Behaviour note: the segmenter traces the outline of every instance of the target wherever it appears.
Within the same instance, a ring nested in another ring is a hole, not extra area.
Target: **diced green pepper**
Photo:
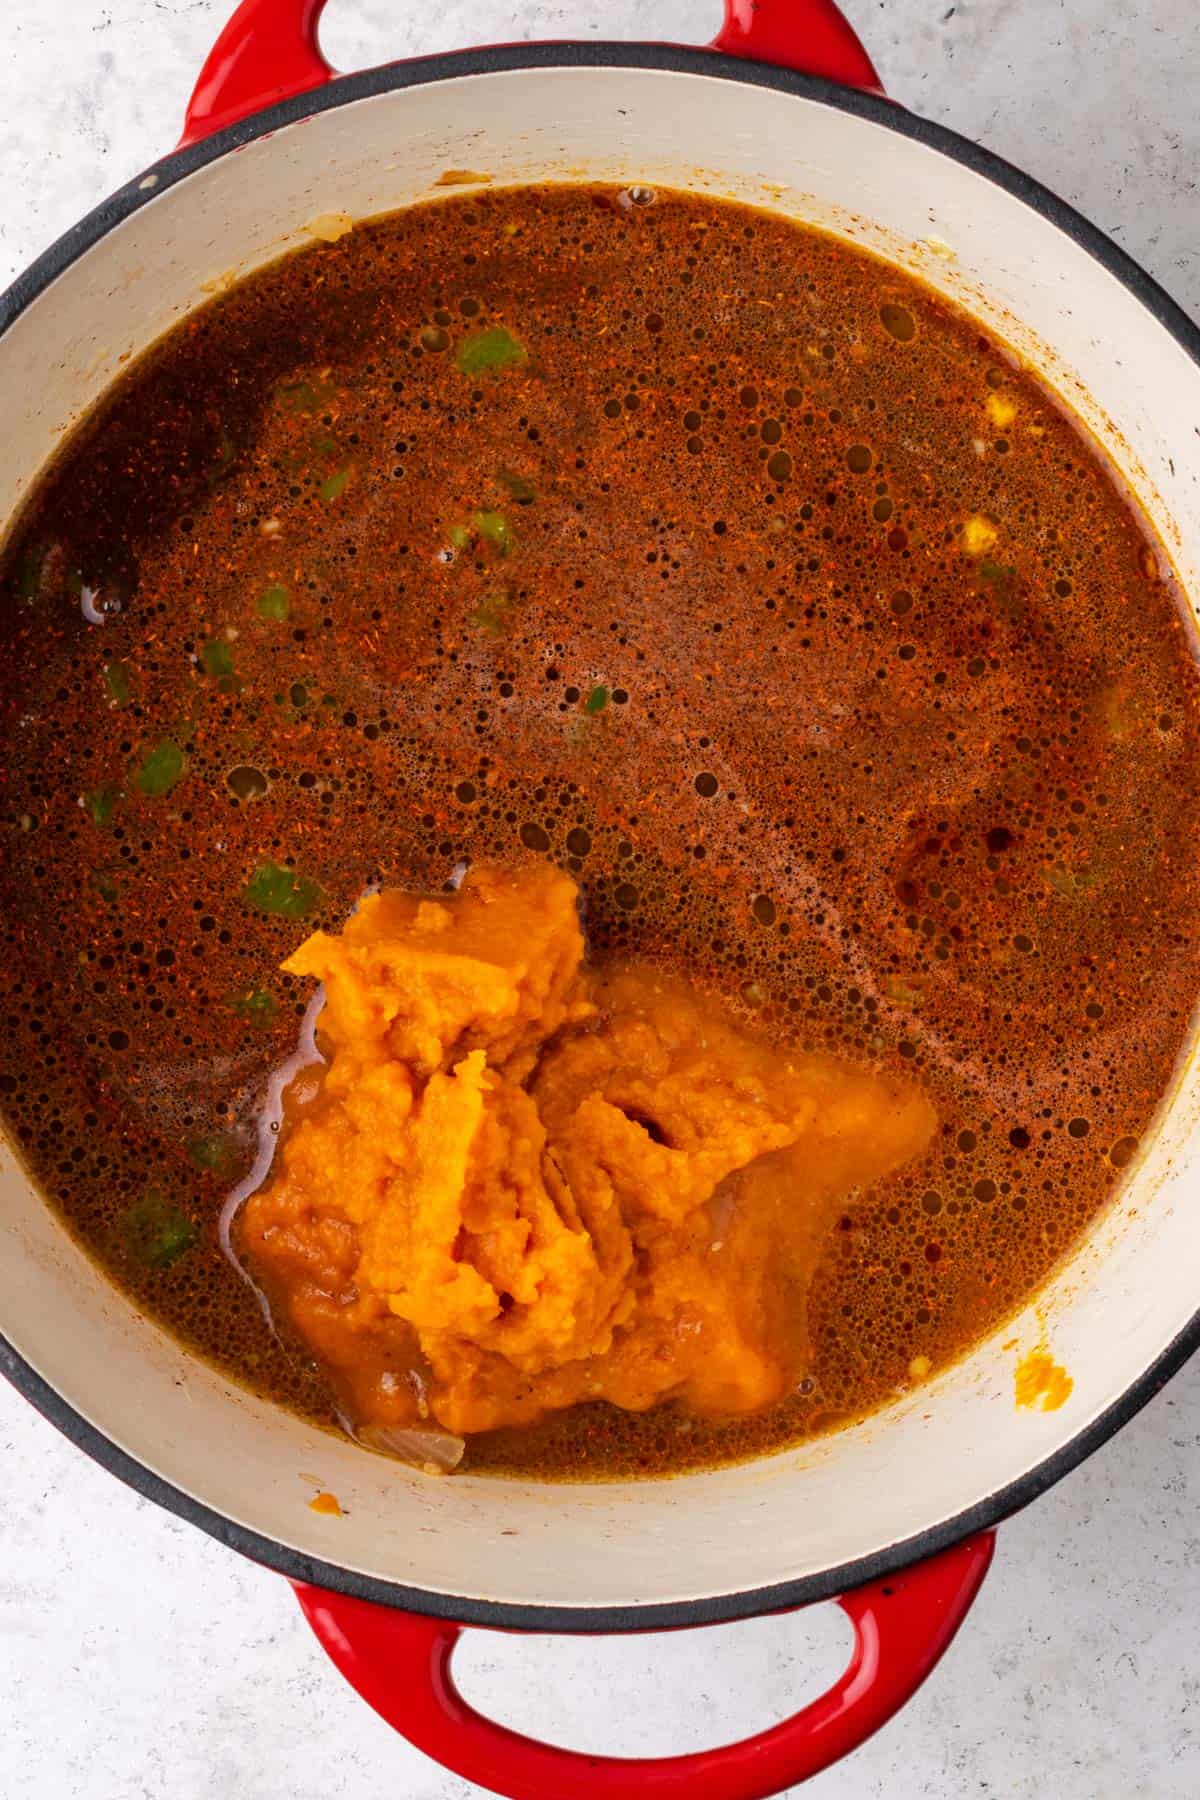
[[[108,698],[115,706],[123,707],[129,703],[131,693],[128,672],[125,664],[119,660],[115,660],[105,665],[103,673],[104,686]]]
[[[609,697],[609,691],[607,687],[601,684],[596,684],[590,690],[584,704],[584,711],[589,715],[595,715],[604,710],[608,703]]]
[[[199,1236],[198,1226],[182,1209],[156,1190],[150,1190],[121,1214],[120,1229],[126,1246],[133,1259],[143,1267],[156,1272],[166,1269],[194,1246]]]
[[[1132,738],[1138,731],[1142,709],[1139,695],[1132,682],[1126,678],[1119,677],[1099,687],[1092,698],[1091,709],[1105,733],[1113,742],[1122,743]]]
[[[206,642],[201,648],[200,659],[205,673],[214,678],[232,677],[234,670],[231,647],[225,639],[215,638]]]
[[[528,355],[524,347],[504,326],[493,326],[473,334],[462,341],[456,352],[456,363],[462,374],[471,375],[500,370],[524,362]]]
[[[274,622],[282,622],[288,619],[290,612],[290,592],[284,584],[274,583],[267,587],[257,599],[256,608],[259,618]]]
[[[233,440],[223,425],[219,432],[216,451],[213,461],[212,475],[214,479],[225,473],[234,463],[236,456],[236,450]]]
[[[292,414],[313,414],[327,410],[336,393],[334,385],[327,380],[319,378],[305,378],[292,382],[284,383],[275,389],[277,402],[283,410]]]
[[[320,888],[313,880],[269,859],[264,859],[258,863],[244,890],[244,898],[247,904],[262,912],[296,920],[305,917],[320,900]]]
[[[174,740],[164,737],[145,757],[134,778],[135,784],[142,793],[149,797],[161,797],[168,793],[182,777],[186,762],[184,752]]]
[[[18,581],[18,596],[23,605],[32,606],[40,599],[43,567],[49,552],[49,546],[42,544],[31,544],[26,548],[21,559]]]
[[[512,602],[506,593],[493,592],[485,596],[468,616],[470,623],[493,637],[500,637],[506,629]]]
[[[234,998],[231,1004],[234,1011],[258,1028],[269,1028],[279,1012],[279,1003],[273,994],[266,990],[255,989]]]
[[[528,504],[535,499],[535,490],[531,481],[520,474],[507,468],[500,468],[498,472],[498,480],[518,504]]]
[[[107,827],[111,822],[117,799],[117,790],[113,784],[106,783],[84,794],[84,806],[93,824],[102,829]]]
[[[93,875],[92,880],[96,891],[106,904],[115,904],[119,897],[119,890],[118,885],[112,874],[104,870],[98,870]]]
[[[1019,595],[1018,571],[1015,566],[1000,564],[993,559],[985,556],[978,566],[979,578],[988,592],[989,597],[997,612],[1009,623],[1016,623],[1020,618],[1023,610]]]
[[[472,516],[472,524],[475,530],[503,556],[508,556],[514,542],[514,537],[510,523],[502,512],[493,510],[476,512]]]
[[[331,503],[339,498],[345,489],[351,477],[352,467],[348,465],[320,483],[318,490],[321,499],[327,503]]]

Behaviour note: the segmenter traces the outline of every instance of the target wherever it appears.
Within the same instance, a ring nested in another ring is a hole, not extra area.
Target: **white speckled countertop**
[[[0,1735],[0,1796],[16,1800],[350,1800],[381,1790],[402,1800],[467,1800],[481,1791],[443,1772],[394,1737],[323,1661],[284,1584],[119,1486],[0,1383],[0,1682],[9,1721]],[[814,1800],[1195,1800],[1200,1776],[1200,1365],[1192,1365],[1106,1449],[1001,1533],[995,1568],[960,1638],[930,1682],[900,1718],[847,1762],[809,1784]],[[989,144],[1073,201],[1136,256],[1196,316],[1200,308],[1200,6],[1185,0],[845,0],[894,97]],[[234,0],[8,0],[0,65],[0,286],[101,196],[173,142],[190,83]],[[468,1696],[507,1722],[594,1751],[652,1754],[698,1748],[758,1729],[811,1696],[838,1670],[849,1633],[835,1608],[650,1640],[555,1640],[469,1635],[456,1667]],[[445,0],[427,11],[386,0],[335,0],[323,38],[340,67],[507,37],[601,36],[701,40],[717,26],[717,1]]]

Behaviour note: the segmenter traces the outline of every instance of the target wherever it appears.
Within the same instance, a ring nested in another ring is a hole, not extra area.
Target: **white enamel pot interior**
[[[1194,1129],[1200,1092],[1190,1059],[1115,1203],[1026,1314],[861,1426],[743,1467],[645,1484],[561,1487],[469,1477],[433,1481],[322,1433],[247,1393],[188,1356],[104,1281],[44,1206],[10,1149],[3,1150],[0,1309],[10,1372],[32,1399],[117,1472],[263,1560],[323,1584],[484,1622],[590,1627],[729,1616],[830,1593],[939,1546],[1030,1498],[1130,1413],[1194,1345],[1200,1260],[1200,1166]],[[1200,596],[1200,369],[1187,322],[1110,245],[1029,183],[983,153],[882,103],[799,77],[696,52],[593,46],[474,53],[376,71],[284,105],[165,163],[115,197],[20,281],[0,310],[0,385],[6,420],[0,518],[9,518],[64,433],[128,360],[208,296],[214,279],[251,270],[305,240],[305,222],[332,211],[363,218],[437,196],[436,176],[448,167],[488,170],[498,182],[596,179],[667,184],[762,204],[884,254],[960,303],[1042,370],[1085,420],[1156,524],[1186,588]],[[1075,1382],[1068,1404],[1053,1413],[1015,1408],[1015,1360],[1044,1336]],[[333,1520],[310,1511],[314,1477],[339,1496],[347,1516]]]

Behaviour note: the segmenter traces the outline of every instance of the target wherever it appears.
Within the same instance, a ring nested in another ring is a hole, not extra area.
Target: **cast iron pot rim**
[[[1200,1346],[1200,1308],[1184,1328],[1120,1397],[1058,1450],[972,1506],[884,1549],[834,1568],[751,1590],[647,1605],[561,1606],[514,1603],[430,1591],[367,1575],[305,1554],[233,1521],[158,1476],[123,1450],[74,1408],[1,1336],[0,1371],[65,1436],[130,1487],[244,1555],[292,1579],[372,1602],[474,1625],[512,1630],[588,1633],[623,1632],[714,1624],[815,1603],[896,1573],[996,1524],[1038,1497],[1088,1457],[1150,1401]],[[746,83],[789,93],[870,120],[958,161],[1023,202],[1066,234],[1127,289],[1200,366],[1200,330],[1162,288],[1116,244],[1053,193],[994,153],[883,98],[815,77],[702,49],[658,44],[563,42],[481,48],[424,57],[352,74],[273,105],[162,159],[119,189],[63,235],[0,295],[0,337],[49,285],[113,228],[195,170],[293,122],[366,97],[464,76],[564,67],[662,70]]]

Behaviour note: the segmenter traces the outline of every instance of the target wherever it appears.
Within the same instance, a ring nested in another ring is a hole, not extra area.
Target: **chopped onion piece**
[[[462,1460],[466,1446],[463,1438],[439,1429],[392,1427],[365,1425],[356,1427],[351,1433],[355,1440],[370,1450],[393,1457],[409,1465],[433,1474],[451,1473]]]

